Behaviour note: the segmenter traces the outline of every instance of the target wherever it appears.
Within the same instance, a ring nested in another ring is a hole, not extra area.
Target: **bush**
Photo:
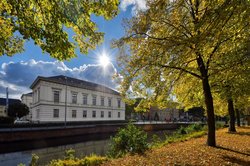
[[[162,141],[159,136],[154,134],[152,137],[152,142],[155,144],[161,143]]]
[[[66,160],[70,160],[73,159],[71,160],[75,159],[75,150],[73,149],[68,149],[70,150],[66,150],[65,153],[65,158]]]
[[[62,160],[60,159],[56,160],[52,160],[49,165],[50,166],[97,166],[103,163],[103,162],[109,160],[105,157],[98,156],[93,154],[89,156],[87,156],[81,159],[76,157],[75,156],[75,150],[71,149],[70,149],[65,152],[66,154],[65,158]]]
[[[35,154],[32,154],[32,159],[29,165],[30,166],[36,166],[38,162],[39,158],[40,157]]]
[[[178,134],[183,135],[188,134],[199,131],[203,130],[203,126],[200,124],[194,124],[190,125],[188,127],[184,127],[182,126],[177,130],[176,134]]]
[[[98,156],[93,154],[93,155],[85,157],[81,163],[84,165],[82,166],[94,166],[102,164],[104,161],[107,161],[107,158],[105,157]]]
[[[219,129],[225,127],[224,123],[218,122],[216,122],[215,125],[216,129]]]
[[[203,130],[203,126],[200,124],[191,124],[193,125],[188,125],[190,126],[186,127],[186,131],[189,133],[190,133]]]
[[[177,130],[177,132],[175,133],[182,135],[187,134],[186,128],[182,126]]]
[[[142,130],[143,129],[138,128],[132,124],[130,123],[129,123],[126,128],[121,128],[115,136],[116,137],[111,138],[111,142],[110,147],[108,154],[109,157],[111,157],[115,158],[120,157],[127,153],[133,153],[131,154],[138,153],[140,154],[145,152],[149,147],[147,141],[147,133]]]

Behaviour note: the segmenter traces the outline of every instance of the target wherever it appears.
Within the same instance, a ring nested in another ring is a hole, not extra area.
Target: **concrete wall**
[[[20,141],[35,140],[39,140],[53,138],[82,135],[94,134],[115,133],[119,128],[123,127],[127,124],[116,124],[114,125],[98,125],[86,126],[71,128],[48,129],[44,129],[34,128],[29,131],[12,131],[0,132],[0,142],[2,143],[7,142]],[[136,126],[140,127],[144,130],[147,131],[168,130],[173,130],[178,128],[181,126],[186,126],[190,124],[177,123],[173,123],[171,124],[136,124]]]

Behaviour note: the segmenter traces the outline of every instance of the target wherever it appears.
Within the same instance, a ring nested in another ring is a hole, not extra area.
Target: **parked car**
[[[27,120],[26,120],[16,120],[15,119],[14,124],[27,124],[31,122]]]

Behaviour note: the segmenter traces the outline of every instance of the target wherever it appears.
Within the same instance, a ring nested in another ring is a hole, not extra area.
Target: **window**
[[[37,95],[36,97],[37,93],[37,90],[35,90],[33,95],[34,99],[33,99],[36,104],[37,101]]]
[[[111,111],[108,112],[108,117],[111,118]]]
[[[72,110],[72,118],[76,118],[77,114],[77,111],[76,110]]]
[[[104,116],[104,111],[101,111],[101,118],[105,117]]]
[[[120,112],[118,112],[118,118],[120,118]]]
[[[83,118],[86,118],[87,116],[87,111],[85,110],[83,110]]]
[[[104,100],[105,102],[104,98],[105,99],[102,95],[101,97],[101,106],[104,106]]]
[[[96,116],[96,111],[92,111],[92,117],[95,118]]]
[[[88,94],[83,94],[83,104],[86,105],[87,105],[87,100]]]
[[[72,103],[75,104],[77,103],[77,93],[72,93]]]
[[[38,108],[36,111],[36,119],[39,119],[40,115],[40,110]]]
[[[38,101],[40,101],[40,88],[37,89]]]
[[[96,105],[96,97],[97,99],[96,95],[93,95],[92,98],[92,105]]]
[[[54,94],[54,102],[57,102],[58,104],[59,100],[59,96],[60,92],[59,91],[55,91],[53,92]]]
[[[53,112],[53,117],[55,118],[59,118],[59,109],[54,109]]]
[[[112,105],[112,98],[108,98],[108,104],[110,108]]]
[[[117,99],[117,104],[119,109],[121,106],[121,99]]]

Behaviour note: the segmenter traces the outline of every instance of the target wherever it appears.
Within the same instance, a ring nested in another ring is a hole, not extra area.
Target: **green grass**
[[[170,136],[166,136],[165,140],[161,141],[159,141],[159,139],[155,138],[153,139],[156,140],[158,141],[153,141],[151,144],[151,148],[157,148],[161,147],[170,143],[178,142],[190,140],[192,138],[197,138],[202,136],[206,134],[206,127],[199,124],[192,124],[194,125],[190,125],[187,127],[182,127],[180,128],[175,132],[171,135]]]

